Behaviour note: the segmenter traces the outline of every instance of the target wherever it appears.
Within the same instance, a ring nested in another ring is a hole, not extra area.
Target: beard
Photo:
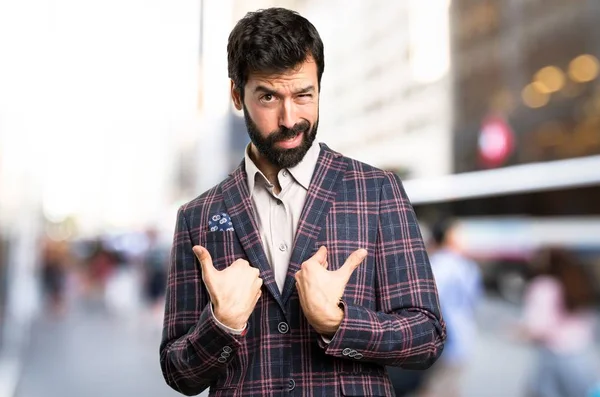
[[[272,132],[265,137],[261,133],[249,114],[244,104],[244,118],[250,139],[260,154],[272,164],[279,168],[291,168],[298,164],[304,157],[312,145],[316,137],[318,122],[318,118],[312,126],[308,120],[303,119],[290,128],[282,126],[277,130]],[[302,141],[297,147],[289,149],[282,149],[275,147],[276,143],[289,139],[295,138],[299,134],[303,134]]]

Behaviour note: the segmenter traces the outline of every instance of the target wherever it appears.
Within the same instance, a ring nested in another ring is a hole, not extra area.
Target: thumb
[[[218,271],[213,265],[212,259],[210,254],[207,249],[199,245],[193,247],[193,251],[200,263],[203,275],[207,275]]]
[[[327,249],[325,246],[321,246],[318,251],[314,254],[312,258],[316,260],[320,265],[326,267],[327,261]]]
[[[358,249],[351,254],[346,260],[343,266],[336,271],[343,275],[347,282],[350,278],[355,269],[363,262],[367,255],[367,249]]]

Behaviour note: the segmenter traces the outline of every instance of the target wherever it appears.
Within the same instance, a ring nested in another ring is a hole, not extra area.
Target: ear
[[[233,103],[235,107],[238,111],[243,109],[241,94],[240,90],[236,87],[233,80],[230,81],[231,91],[231,95]]]

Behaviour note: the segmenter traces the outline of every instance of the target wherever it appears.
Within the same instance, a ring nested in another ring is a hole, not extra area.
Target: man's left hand
[[[344,315],[343,310],[338,306],[345,288],[353,272],[367,256],[367,251],[363,249],[356,250],[349,256],[342,267],[334,271],[327,270],[327,249],[323,245],[314,255],[302,264],[301,269],[295,274],[296,284],[303,312],[309,322],[319,334],[328,337],[332,337],[339,327]]]

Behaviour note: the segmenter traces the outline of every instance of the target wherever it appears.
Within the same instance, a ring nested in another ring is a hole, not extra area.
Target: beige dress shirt
[[[283,288],[292,252],[295,235],[310,183],[318,158],[320,150],[319,144],[314,142],[301,162],[292,168],[280,170],[277,176],[281,190],[278,195],[274,192],[274,187],[249,157],[249,145],[246,150],[245,163],[248,185],[257,222],[265,253],[274,273],[274,277],[281,293]]]
[[[278,288],[282,292],[292,252],[295,235],[310,183],[316,166],[320,151],[320,145],[315,141],[310,148],[300,163],[293,167],[280,170],[277,176],[281,190],[277,195],[274,190],[274,186],[258,168],[249,156],[250,145],[246,148],[244,160],[248,186],[257,223],[261,237],[264,251],[273,271]],[[218,324],[230,332],[240,334],[245,328],[237,331],[217,321]]]

